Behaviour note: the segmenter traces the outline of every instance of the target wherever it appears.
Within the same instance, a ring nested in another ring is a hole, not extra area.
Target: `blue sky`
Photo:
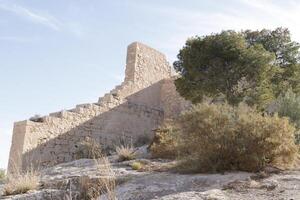
[[[300,17],[300,1],[236,0],[212,0],[208,1],[200,0],[150,0],[116,0],[112,1],[96,0],[22,0],[0,0],[0,168],[6,168],[11,140],[13,122],[23,120],[35,114],[45,115],[50,112],[71,108],[80,103],[96,102],[98,98],[118,84],[123,80],[125,67],[126,49],[127,45],[134,41],[141,41],[165,53],[171,64],[187,38],[196,35],[203,35],[227,29],[239,30],[244,29],[258,29],[267,28],[271,29],[279,26],[288,27],[292,33],[293,39],[300,42],[300,27],[298,21]]]

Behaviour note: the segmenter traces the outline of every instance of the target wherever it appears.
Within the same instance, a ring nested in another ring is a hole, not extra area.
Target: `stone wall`
[[[25,169],[32,165],[36,167],[50,166],[58,163],[70,161],[76,158],[77,144],[86,137],[92,138],[104,147],[112,147],[116,140],[121,136],[129,139],[133,142],[141,136],[154,134],[152,130],[158,127],[165,117],[171,118],[177,115],[186,107],[187,103],[177,93],[171,77],[171,72],[170,67],[163,54],[143,44],[135,42],[128,46],[126,63],[125,78],[124,82],[99,99],[97,103],[77,105],[74,109],[52,113],[42,118],[41,122],[35,122],[28,120],[14,123],[13,136],[8,169],[11,173],[18,169]]]
[[[161,108],[163,109],[164,113],[164,118],[168,119],[172,118],[176,118],[182,111],[188,109],[191,105],[190,101],[186,101],[183,97],[182,98],[176,90],[176,85],[175,87],[174,81],[177,77],[171,77],[173,78],[165,79],[162,81],[160,102],[161,104]]]

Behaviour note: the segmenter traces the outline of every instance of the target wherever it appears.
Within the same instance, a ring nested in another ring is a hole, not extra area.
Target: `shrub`
[[[178,151],[177,153],[179,143],[178,130],[174,129],[175,125],[171,125],[171,122],[167,122],[158,129],[155,130],[155,135],[152,142],[149,147],[151,154],[153,158],[161,158],[172,159],[177,157],[178,155]]]
[[[8,195],[13,195],[25,193],[30,190],[33,190],[38,188],[39,186],[39,177],[36,171],[28,171],[24,173],[13,174],[15,175],[10,175],[7,180],[7,182],[4,186],[3,191],[3,195],[7,196]]]
[[[84,141],[81,142],[77,145],[78,149],[76,153],[76,159],[85,158],[94,159],[103,157],[102,156],[102,150],[100,144],[99,145],[96,141],[89,137],[86,137]]]
[[[132,146],[126,145],[122,145],[117,147],[116,146],[116,151],[119,158],[119,161],[133,160],[135,158],[135,154],[134,149]]]
[[[191,110],[183,114],[179,120],[180,130],[180,134],[182,138],[182,145],[180,145],[180,151],[185,153],[178,168],[187,172],[216,172],[230,170],[257,171],[261,169],[268,164],[284,167],[290,165],[294,161],[297,150],[294,140],[293,134],[295,129],[289,122],[287,118],[280,118],[277,116],[263,116],[254,109],[242,104],[237,107],[233,107],[226,104],[221,104],[217,105],[211,104],[203,103],[193,107]]]
[[[135,170],[140,170],[141,169],[143,165],[139,162],[133,162],[131,165],[132,169]]]
[[[297,129],[297,130],[295,134],[296,143],[299,144],[300,142],[300,136],[299,132],[300,126],[300,96],[298,96],[290,90],[289,90],[284,94],[280,95],[274,104],[270,106],[270,110],[273,112],[277,112],[279,116],[282,116],[289,117],[290,122],[294,123]]]

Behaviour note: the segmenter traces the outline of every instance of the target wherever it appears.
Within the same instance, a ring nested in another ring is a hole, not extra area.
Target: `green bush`
[[[179,119],[180,133],[182,141],[178,147],[180,152],[184,152],[179,168],[186,172],[217,172],[231,170],[257,171],[269,164],[280,167],[286,167],[293,163],[297,153],[297,148],[294,142],[294,133],[295,129],[289,122],[287,118],[280,118],[277,116],[263,116],[254,109],[242,104],[236,107],[229,106],[228,104],[217,105],[213,104],[202,103],[195,106],[189,111],[183,114]]]
[[[296,143],[299,144],[300,142],[300,136],[299,132],[300,126],[300,96],[298,96],[290,90],[289,89],[286,93],[280,96],[279,97],[276,101],[274,105],[270,106],[274,108],[269,108],[273,111],[271,112],[277,112],[279,116],[284,117],[289,117],[290,122],[295,124],[297,130],[295,134]]]

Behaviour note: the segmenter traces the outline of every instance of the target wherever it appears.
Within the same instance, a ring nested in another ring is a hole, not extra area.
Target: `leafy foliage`
[[[299,67],[300,55],[299,50],[300,44],[291,40],[290,33],[288,29],[280,27],[274,30],[268,30],[264,29],[260,31],[252,31],[248,30],[243,33],[248,43],[251,45],[261,44],[267,51],[274,53],[276,59],[274,65],[278,65],[280,68],[275,75],[272,80],[276,95],[280,95],[281,91],[285,91],[289,88],[292,88],[294,92],[300,92],[300,87],[299,89],[300,81],[300,65]]]
[[[268,30],[239,32],[231,31],[224,31],[218,34],[214,34],[203,37],[195,37],[187,40],[186,44],[180,51],[178,55],[178,60],[174,62],[174,69],[182,75],[175,81],[176,87],[180,94],[187,99],[195,103],[201,102],[204,96],[207,96],[215,98],[223,94],[229,103],[235,105],[242,101],[244,101],[251,105],[256,104],[261,108],[265,108],[269,103],[279,95],[282,90],[291,87],[295,91],[300,91],[299,45],[291,41],[288,29],[279,28],[273,31]]]
[[[257,171],[269,164],[283,167],[292,164],[297,153],[297,147],[294,142],[294,132],[295,128],[290,124],[287,118],[280,118],[277,116],[263,116],[254,109],[249,107],[244,104],[234,107],[225,104],[219,105],[203,103],[195,106],[189,111],[182,115],[179,121],[180,125],[180,135],[182,140],[181,145],[178,146],[181,153],[182,159],[180,169],[187,172],[211,172],[231,170]]]
[[[261,44],[262,44],[265,49],[270,52],[274,53],[276,57],[276,62],[281,68],[288,67],[293,64],[297,64],[299,62],[300,56],[299,51],[298,51],[300,46],[297,42],[291,41],[290,33],[288,29],[279,27],[274,30],[270,30],[264,29],[260,31],[254,31],[248,30],[243,32],[244,35],[247,41],[250,45]]]

